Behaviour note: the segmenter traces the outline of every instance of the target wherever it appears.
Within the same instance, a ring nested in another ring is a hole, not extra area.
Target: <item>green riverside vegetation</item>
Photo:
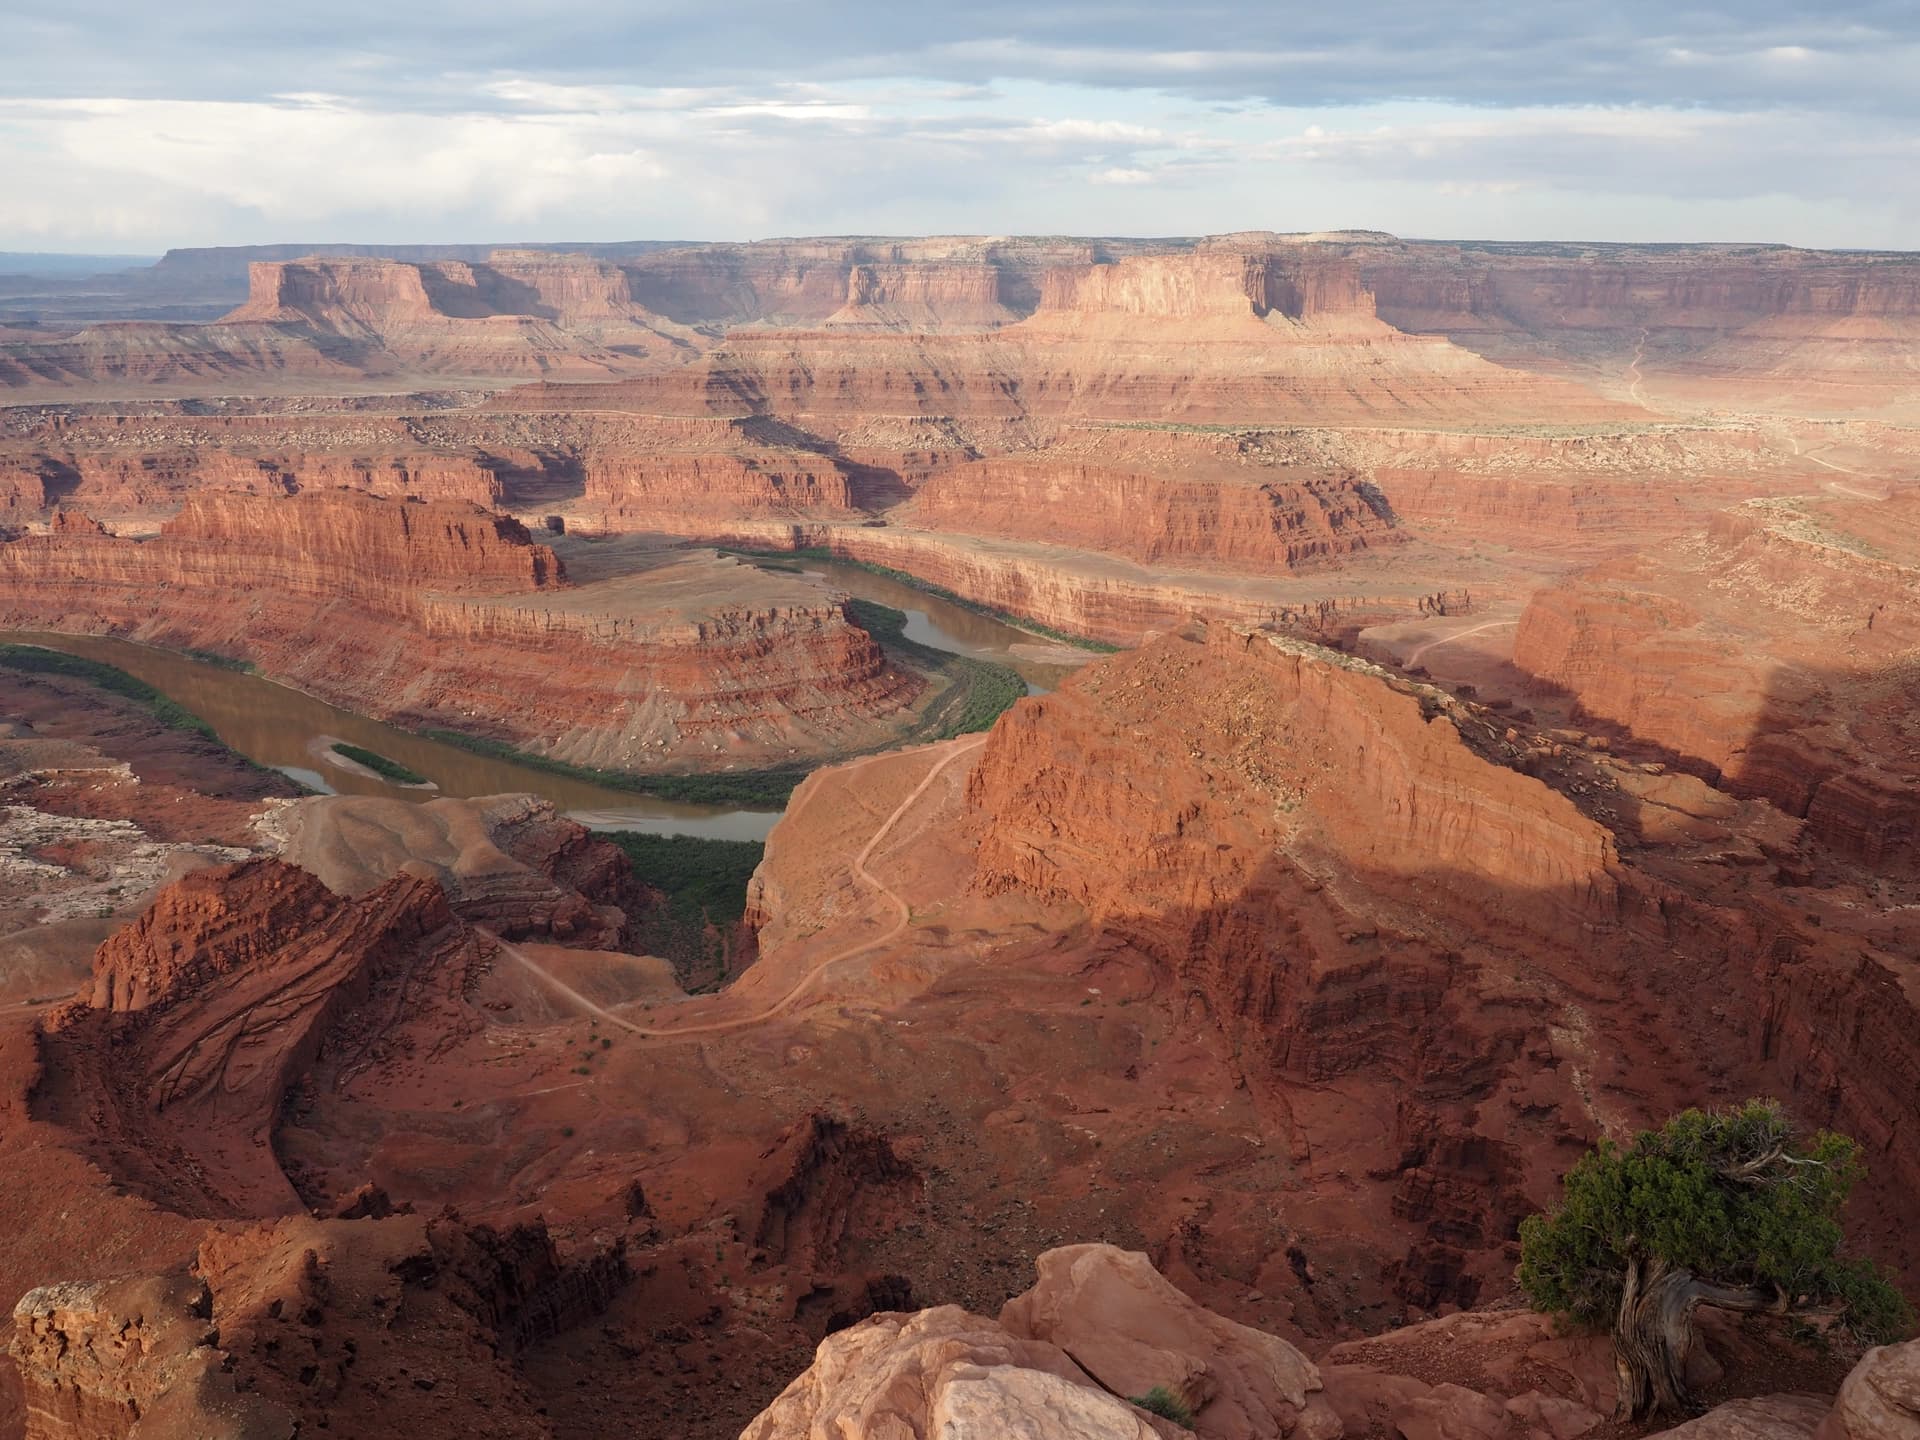
[[[0,644],[0,664],[20,672],[64,676],[81,680],[137,703],[168,727],[216,739],[213,727],[151,685],[115,667],[62,652],[28,645]]]
[[[744,916],[748,881],[764,853],[764,843],[615,830],[604,835],[627,855],[639,880],[666,894],[666,904],[638,920],[638,940],[644,949],[671,962],[688,990],[715,989],[730,976],[735,947],[734,928]]]
[[[946,739],[989,729],[1000,714],[1027,693],[1025,681],[1010,668],[922,645],[905,637],[905,612],[878,603],[856,599],[849,602],[849,615],[901,663],[942,674],[950,681],[945,691],[933,700],[912,732],[870,751],[850,752],[827,763],[898,746]],[[583,766],[522,750],[504,741],[441,728],[418,730],[422,737],[484,755],[601,786],[688,804],[773,810],[786,806],[795,787],[811,773],[814,766],[799,765],[719,772],[648,774]]]
[[[188,647],[180,653],[198,662],[233,672],[250,674],[255,673],[256,667],[253,662],[217,652]]]
[[[725,772],[680,774],[642,774],[573,764],[519,749],[503,741],[440,728],[426,728],[416,732],[424,738],[534,769],[606,787],[683,803],[774,810],[785,805],[795,787],[810,773],[810,767],[794,766]]]
[[[950,679],[948,689],[929,706],[914,734],[901,743],[948,739],[985,730],[1012,704],[1027,693],[1026,682],[1011,668],[935,649],[905,637],[906,612],[868,600],[851,599],[847,607],[851,619],[890,652],[917,667],[942,673]]]
[[[343,741],[335,741],[330,748],[336,753],[389,780],[402,785],[427,785],[430,781],[409,768],[378,753]]]

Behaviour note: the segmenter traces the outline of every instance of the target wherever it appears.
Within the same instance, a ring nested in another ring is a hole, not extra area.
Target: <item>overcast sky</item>
[[[1913,0],[1716,0],[1264,0],[1227,3],[956,0],[736,0],[724,5],[635,0],[331,0],[326,5],[191,0],[0,0],[0,249],[138,251],[217,243],[686,239],[832,233],[1190,233],[1366,227],[1425,237],[1734,240],[1920,249],[1920,6]]]

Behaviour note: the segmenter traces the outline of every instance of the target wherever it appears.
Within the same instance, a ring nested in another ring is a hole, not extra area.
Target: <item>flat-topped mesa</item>
[[[1352,262],[1333,256],[1203,251],[1187,255],[1138,257],[1076,269],[1055,269],[1045,275],[1036,322],[1045,323],[1065,314],[1088,316],[1116,314],[1177,320],[1264,318],[1271,314],[1297,321],[1374,319],[1373,299]]]
[[[458,501],[396,502],[345,490],[305,493],[284,501],[225,495],[195,496],[163,530],[163,539],[187,547],[211,549],[274,566],[277,587],[333,593],[376,586],[447,592],[495,594],[558,588],[566,584],[564,567],[549,546],[534,544],[525,526],[513,518]]]
[[[423,266],[394,260],[348,257],[330,257],[288,261],[256,261],[249,265],[249,296],[246,302],[222,318],[221,324],[303,324],[340,332],[376,334],[397,323],[430,318],[440,313],[429,295]]]
[[[257,261],[249,266],[249,300],[224,318],[223,323],[301,324],[348,333],[380,335],[422,322],[518,317],[552,320],[570,328],[631,324],[637,319],[654,319],[633,301],[624,272],[615,265],[581,256],[501,249],[483,263],[454,260],[412,262],[358,257],[314,257],[293,261]]]
[[[319,257],[255,262],[250,268],[251,298],[209,330],[305,337],[325,350],[345,348],[366,373],[414,372],[504,376],[557,374],[608,377],[689,351],[688,333],[635,303],[623,270],[592,258],[508,250],[483,264],[456,259],[412,262],[358,257]]]
[[[939,471],[920,487],[905,514],[930,529],[1002,536],[1121,554],[1143,564],[1171,561],[1291,570],[1323,563],[1373,547],[1398,543],[1402,537],[1351,476],[1239,464],[1219,453],[1213,437],[1195,437],[1182,460],[1139,466],[1046,456],[989,459]]]
[[[635,297],[651,310],[689,325],[806,325],[851,323],[892,327],[936,323],[966,327],[995,324],[1033,309],[1043,273],[1053,265],[1084,265],[1106,255],[1169,247],[1154,242],[964,236],[960,237],[796,239],[680,247],[623,261]]]
[[[1002,270],[990,264],[957,262],[909,264],[854,264],[849,271],[845,304],[821,323],[830,326],[870,326],[884,328],[989,328],[1018,320],[1020,312],[1009,307],[1002,295]]]
[[[502,308],[511,303],[527,306],[527,312],[550,318],[571,329],[589,330],[598,325],[631,323],[637,315],[644,315],[649,323],[660,323],[633,299],[626,273],[614,264],[578,255],[503,249],[492,252],[483,270],[493,282],[487,297]],[[527,293],[515,293],[515,286]]]
[[[1814,413],[1907,405],[1914,387],[1905,380],[1920,353],[1920,264],[1913,255],[1803,251],[1777,247],[1499,246],[1396,245],[1354,247],[1386,321],[1413,332],[1442,334],[1495,358],[1526,366],[1546,363],[1599,372],[1659,401],[1710,403],[1730,400]]]

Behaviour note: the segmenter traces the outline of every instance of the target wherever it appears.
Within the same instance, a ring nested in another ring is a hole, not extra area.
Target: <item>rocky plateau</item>
[[[1705,1311],[1689,1371],[1704,1413],[1622,1422],[1609,1343],[1529,1312],[1515,1280],[1520,1228],[1594,1143],[1757,1094],[1862,1146],[1849,1243],[1920,1297],[1920,557],[1920,261],[1904,255],[1732,246],[1453,245],[1358,232],[1142,240],[958,236],[543,247],[271,247],[183,253],[0,325],[0,629],[0,864],[0,1440],[280,1440],[317,1435],[995,1440],[1582,1440],[1920,1440],[1920,1344],[1803,1346],[1774,1318]],[[591,830],[551,796],[442,790],[355,762],[359,794],[309,793],[332,769],[262,769],[195,723],[191,688],[157,695],[45,648],[130,640],[291,687],[341,710],[631,782],[799,779],[731,915],[693,926],[726,957],[714,976],[649,948],[715,852]],[[1024,627],[1027,650],[1075,659],[946,729],[928,720],[983,659],[924,613],[892,621],[849,592],[861,570]]]

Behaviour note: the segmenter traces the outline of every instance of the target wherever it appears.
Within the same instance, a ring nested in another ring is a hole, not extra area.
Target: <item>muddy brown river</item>
[[[784,812],[679,803],[584,782],[437,742],[350,712],[260,676],[209,664],[178,653],[113,639],[32,632],[0,632],[0,642],[39,645],[114,666],[139,678],[206,721],[231,749],[326,793],[386,796],[421,800],[525,792],[541,795],[581,823],[596,827],[743,840],[763,839]],[[1032,692],[1048,689],[1073,668],[1020,655],[1045,644],[1024,632],[886,578],[849,566],[807,563],[803,568],[836,588],[907,612],[906,636],[931,647],[1008,665],[1023,676]],[[404,786],[330,760],[329,741],[341,740],[385,756],[430,781],[433,788]]]

